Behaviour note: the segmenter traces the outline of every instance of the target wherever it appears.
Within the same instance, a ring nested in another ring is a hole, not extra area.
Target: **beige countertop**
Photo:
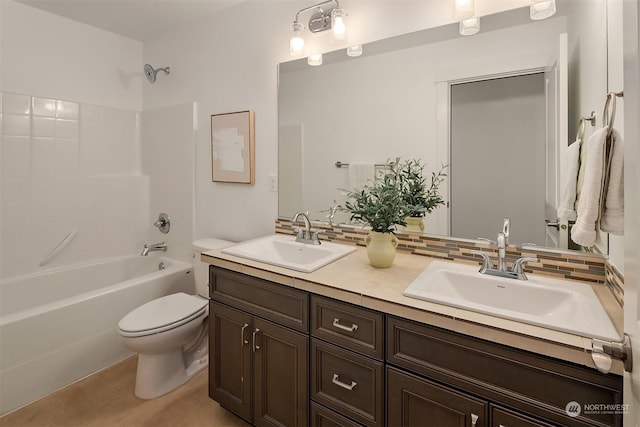
[[[364,248],[358,247],[355,252],[311,273],[299,272],[222,253],[220,249],[203,253],[201,260],[206,263],[343,301],[494,342],[595,368],[590,353],[592,347],[590,338],[439,304],[403,296],[403,291],[431,262],[434,258],[398,252],[391,268],[379,269],[370,265]],[[595,291],[618,331],[622,335],[623,311],[605,285],[589,283]],[[615,360],[611,372],[622,375],[623,370],[622,362]]]

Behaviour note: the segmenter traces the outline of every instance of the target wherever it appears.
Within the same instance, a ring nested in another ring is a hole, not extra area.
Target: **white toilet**
[[[135,391],[136,396],[143,399],[153,399],[171,391],[188,381],[191,377],[208,366],[208,264],[200,262],[200,254],[205,251],[226,247],[234,243],[217,239],[203,239],[193,242],[193,267],[197,295],[188,295],[184,293],[171,294],[146,303],[135,309],[123,317],[118,324],[118,331],[125,346],[138,354],[138,361]]]

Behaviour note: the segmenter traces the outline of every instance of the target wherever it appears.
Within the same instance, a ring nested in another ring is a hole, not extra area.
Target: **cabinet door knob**
[[[252,336],[252,344],[253,350],[254,352],[260,349],[260,347],[256,342],[256,337],[259,332],[260,334],[260,329],[258,328],[256,328],[253,333]]]
[[[340,323],[340,319],[338,318],[334,318],[333,322],[333,326],[339,329],[346,330],[344,331],[354,332],[358,329],[358,325],[357,324],[353,324],[350,326],[345,326],[341,324]]]
[[[477,415],[472,413],[471,415],[472,427],[475,427],[477,424],[477,420],[478,422],[479,416]]]
[[[245,323],[242,327],[241,330],[241,347],[248,343],[248,342],[245,338],[245,330],[249,325]]]
[[[347,390],[351,391],[357,386],[357,382],[351,381],[351,384],[347,384],[339,380],[339,375],[334,373],[332,379],[332,383],[338,386]]]

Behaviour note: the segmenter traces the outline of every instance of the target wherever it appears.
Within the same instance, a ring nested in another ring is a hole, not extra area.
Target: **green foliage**
[[[345,202],[345,208],[352,213],[351,219],[360,222],[368,224],[373,231],[385,233],[394,233],[396,225],[406,225],[405,217],[410,213],[410,207],[404,199],[402,189],[396,173],[387,173],[375,180],[372,185],[365,185],[362,189],[347,192],[350,199]]]
[[[443,171],[448,167],[443,164],[438,172],[432,172],[429,186],[427,189],[427,180],[423,175],[424,167],[418,159],[403,161],[402,163],[398,157],[395,162],[390,162],[392,172],[396,174],[398,182],[402,189],[404,199],[410,207],[410,216],[415,217],[422,217],[431,212],[439,206],[444,204],[444,200],[439,193],[439,186],[445,179],[446,175]]]
[[[361,189],[347,192],[348,199],[345,203],[345,209],[351,212],[351,219],[369,225],[374,232],[393,233],[397,225],[406,226],[405,218],[409,216],[416,217],[422,217],[444,203],[444,201],[438,192],[439,186],[447,175],[443,172],[447,166],[443,165],[439,171],[432,173],[429,188],[426,187],[426,180],[423,175],[424,167],[419,160],[409,160],[402,162],[399,157],[394,161],[388,161],[386,165],[386,173],[379,177],[370,185],[366,185]]]

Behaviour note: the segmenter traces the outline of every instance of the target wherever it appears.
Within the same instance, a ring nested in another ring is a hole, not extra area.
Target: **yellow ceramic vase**
[[[398,240],[396,236],[392,233],[384,233],[372,231],[365,239],[367,250],[367,254],[371,265],[380,268],[386,268],[391,266],[395,257]]]
[[[407,225],[404,227],[404,231],[408,233],[422,233],[424,230],[424,226],[423,217],[405,217],[405,221]]]

